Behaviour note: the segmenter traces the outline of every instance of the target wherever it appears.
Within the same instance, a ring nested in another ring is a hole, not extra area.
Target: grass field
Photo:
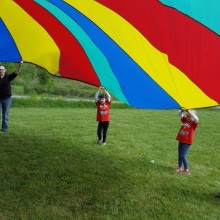
[[[161,111],[126,109],[111,109],[111,122],[106,146],[97,145],[96,131],[97,125],[95,120],[96,110],[95,108],[16,108],[11,108],[10,115],[10,132],[0,134],[0,220],[19,219],[23,220],[40,219],[134,219],[174,219],[215,219],[220,219],[220,200],[214,197],[215,193],[220,190],[220,137],[219,133],[220,119],[218,109],[206,109],[198,111],[200,122],[194,141],[188,156],[191,172],[190,177],[174,172],[177,165],[177,142],[175,138],[180,126],[177,110]],[[150,163],[152,159],[156,163]]]

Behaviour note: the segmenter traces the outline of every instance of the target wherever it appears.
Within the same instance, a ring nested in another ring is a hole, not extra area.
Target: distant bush
[[[80,99],[66,100],[66,99],[62,97],[50,98],[46,98],[42,97],[32,96],[33,97],[23,98],[17,98],[13,97],[13,103],[12,107],[17,107],[21,108],[26,107],[53,107],[58,108],[56,107],[65,108],[95,108],[96,106],[94,101]],[[131,108],[133,108],[123,103],[117,102],[113,102],[111,108],[122,109]]]
[[[57,87],[49,88],[45,86],[36,85],[34,86],[24,85],[24,95],[34,95],[32,94],[45,95],[58,96],[69,97],[88,98],[93,98],[94,96],[94,92],[93,90],[77,88],[71,87],[73,88],[65,87]]]
[[[61,77],[60,78],[59,73],[55,76],[50,74],[44,69],[36,65],[29,63],[24,63],[22,66],[21,72],[16,79],[12,81],[12,90],[14,95],[42,96],[59,96],[69,98],[90,99],[94,99],[95,93],[97,91],[97,87],[86,83]],[[8,63],[0,62],[1,65],[4,65],[9,73],[14,72],[17,67],[17,63]],[[112,100],[118,100],[112,95]]]

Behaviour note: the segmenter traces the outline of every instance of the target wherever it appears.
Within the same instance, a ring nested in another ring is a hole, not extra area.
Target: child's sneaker
[[[105,142],[103,143],[102,144],[102,145],[106,145],[106,142]]]
[[[98,144],[102,144],[102,140],[98,140],[97,142]]]
[[[177,167],[176,170],[176,172],[182,172],[183,171],[182,167]]]
[[[185,169],[185,171],[184,169],[181,173],[186,175],[190,175],[190,171]]]

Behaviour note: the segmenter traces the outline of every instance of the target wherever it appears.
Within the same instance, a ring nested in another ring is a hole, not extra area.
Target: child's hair
[[[99,97],[99,99],[104,98],[106,98],[106,95],[104,94],[100,94]]]

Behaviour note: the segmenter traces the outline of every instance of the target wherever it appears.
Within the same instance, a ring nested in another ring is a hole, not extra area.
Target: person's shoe
[[[180,173],[187,175],[190,175],[190,171],[185,169]]]
[[[106,145],[106,142],[105,142],[103,143],[102,144],[102,145]]]
[[[176,170],[176,172],[182,172],[183,171],[182,167],[177,167]]]
[[[7,130],[6,129],[2,129],[2,132],[7,132]]]
[[[102,144],[102,140],[98,140],[97,142],[98,144]]]

